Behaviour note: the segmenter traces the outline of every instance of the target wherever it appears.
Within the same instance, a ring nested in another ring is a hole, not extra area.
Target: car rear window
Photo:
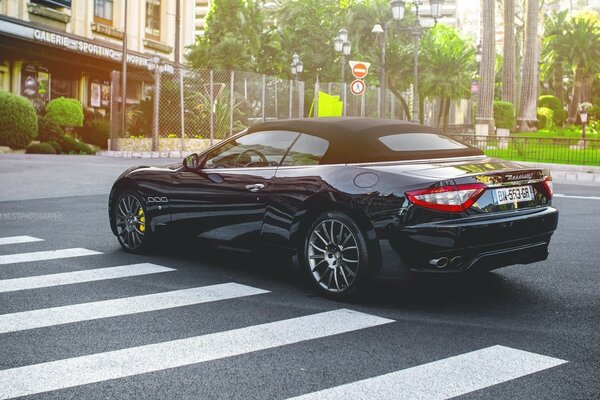
[[[427,133],[404,133],[400,134],[393,134],[379,137],[378,140],[389,149],[395,152],[424,151],[455,150],[466,149],[469,147],[461,143],[448,137],[437,134]]]

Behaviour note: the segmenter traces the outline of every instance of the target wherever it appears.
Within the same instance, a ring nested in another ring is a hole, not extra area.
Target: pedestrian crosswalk
[[[37,394],[198,364],[274,349],[380,327],[393,327],[394,320],[344,308],[336,308],[329,311],[316,311],[307,315],[196,336],[106,351],[8,368],[0,370],[0,400]],[[293,399],[446,399],[479,390],[564,364],[565,360],[503,346],[492,346],[424,364],[351,382],[339,382],[339,386],[317,388],[316,392],[300,394]],[[252,296],[268,296],[270,291],[234,282],[228,282],[119,298],[0,314],[0,342],[3,335],[18,332],[25,334],[34,329],[39,330],[58,325],[75,330],[75,324],[101,320],[108,325],[111,317],[128,316],[188,306],[199,307],[206,303],[235,301]],[[45,275],[0,279],[0,296],[20,292],[34,299],[40,288],[58,290],[64,286],[149,275],[155,277],[176,275],[177,269],[150,263],[128,264]],[[0,265],[100,255],[100,252],[81,248],[0,255]],[[31,247],[44,240],[29,236],[0,237],[2,245],[29,243]],[[340,350],[344,351],[343,340],[340,336]],[[254,301],[250,307],[260,307]]]

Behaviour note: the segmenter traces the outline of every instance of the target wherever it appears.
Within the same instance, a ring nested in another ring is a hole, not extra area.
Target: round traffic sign
[[[360,63],[360,62],[355,64],[352,68],[352,72],[354,76],[354,77],[358,79],[363,78],[367,75],[368,71],[368,66],[363,63]]]
[[[359,79],[356,79],[351,83],[350,88],[352,94],[356,95],[360,95],[364,93],[366,87],[365,82]]]

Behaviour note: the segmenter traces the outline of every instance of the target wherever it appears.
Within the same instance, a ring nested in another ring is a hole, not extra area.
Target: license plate
[[[495,203],[499,205],[519,202],[532,201],[534,200],[534,194],[531,186],[517,186],[519,187],[501,188],[495,189],[494,194]]]

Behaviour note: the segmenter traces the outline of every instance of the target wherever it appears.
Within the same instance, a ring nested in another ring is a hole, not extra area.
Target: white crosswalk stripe
[[[339,400],[343,399],[368,400],[375,399],[388,400],[445,400],[557,366],[568,362],[563,360],[503,346],[490,347],[387,374],[296,397],[292,400]]]
[[[45,275],[41,275],[29,277],[0,280],[0,293],[10,292],[33,289],[65,285],[121,278],[145,275],[166,272],[175,271],[175,269],[165,267],[149,263],[136,264],[105,268],[78,271]]]
[[[26,243],[44,241],[44,239],[42,239],[30,236],[14,236],[10,237],[0,237],[0,245],[18,244],[22,243]]]
[[[310,340],[372,327],[393,322],[387,319],[345,309],[332,311],[211,334],[172,341],[125,349],[4,370],[0,371],[0,398],[5,399],[34,394],[97,382],[210,361]]]
[[[81,248],[70,248],[67,249],[44,251],[24,253],[20,253],[0,256],[0,265],[37,261],[41,261],[66,258],[94,255],[103,254],[99,252]]]
[[[167,309],[259,294],[268,293],[268,291],[235,283],[227,283],[215,285],[181,290],[131,297],[79,304],[0,315],[0,333],[12,332],[58,325],[133,314]]]

